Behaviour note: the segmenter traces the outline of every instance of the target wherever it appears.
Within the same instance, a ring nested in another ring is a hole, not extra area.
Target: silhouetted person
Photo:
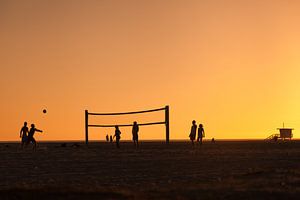
[[[202,124],[200,124],[198,128],[198,133],[197,142],[201,142],[200,143],[202,146],[202,140],[205,135],[204,129]]]
[[[109,137],[107,133],[106,137],[106,141],[109,142]]]
[[[211,141],[213,142],[211,143],[215,143],[215,139],[213,137]]]
[[[34,146],[33,147],[34,150],[36,150],[36,143],[37,145],[35,138],[33,137],[35,132],[43,132],[42,130],[36,129],[34,124],[31,124],[31,128],[28,135],[27,143],[28,145],[31,141],[32,142]]]
[[[111,134],[110,136],[110,143],[114,142],[113,141],[113,138]]]
[[[197,129],[196,121],[194,120],[193,119],[192,124],[191,131],[189,136],[192,143],[192,145],[194,145],[194,141],[196,137],[196,133]]]
[[[27,122],[24,122],[24,126],[23,126],[20,131],[21,145],[23,149],[24,145],[27,141],[28,135],[27,135],[29,131],[29,130],[27,126]]]
[[[116,137],[116,144],[117,148],[120,148],[119,142],[121,137],[120,138],[121,132],[122,131],[120,131],[118,126],[115,126],[115,133],[114,137]]]
[[[138,135],[139,127],[136,121],[134,121],[132,128],[132,134],[134,145],[137,149],[139,145],[138,142]]]

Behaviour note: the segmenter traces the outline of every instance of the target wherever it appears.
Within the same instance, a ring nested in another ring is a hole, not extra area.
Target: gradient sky
[[[37,140],[57,140],[84,139],[84,109],[94,112],[112,112],[149,109],[170,105],[171,139],[188,139],[192,119],[204,124],[207,138],[265,138],[269,135],[277,132],[276,128],[281,127],[284,121],[286,126],[295,128],[295,137],[299,137],[300,123],[300,94],[299,90],[300,76],[300,1],[296,0],[134,0],[42,0],[30,1],[0,0],[0,66],[1,70],[0,87],[1,94],[0,105],[0,140],[18,140],[20,128],[25,120],[44,130],[43,134],[36,133]],[[123,118],[103,118],[93,119],[100,123],[151,120],[155,121],[163,119],[163,114],[154,115]],[[140,139],[153,139],[164,138],[164,125],[152,127],[141,127]],[[91,139],[104,139],[105,133],[113,133],[113,129],[91,129]],[[130,139],[130,129],[121,129],[123,135],[122,139]],[[48,110],[47,114],[41,113],[44,108]]]

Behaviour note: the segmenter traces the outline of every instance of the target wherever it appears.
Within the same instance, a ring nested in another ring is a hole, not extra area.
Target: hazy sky
[[[138,110],[155,108],[170,105],[171,139],[188,138],[192,119],[204,123],[207,138],[265,138],[269,135],[277,132],[276,128],[281,127],[283,122],[288,126],[295,128],[295,137],[299,137],[300,125],[300,94],[299,90],[300,76],[300,1],[296,0],[134,0],[45,0],[27,1],[0,0],[0,66],[1,70],[0,87],[1,94],[0,105],[0,140],[18,140],[20,128],[25,120],[44,130],[44,134],[37,133],[37,140],[84,139],[84,109],[95,112],[106,112]],[[150,115],[147,119],[142,116],[126,118],[97,118],[98,123],[130,122],[148,120],[159,121],[164,117],[160,115]],[[164,125],[152,127],[142,127],[140,134],[142,139],[164,138]],[[113,133],[113,129],[91,129],[91,139],[103,139],[106,133]],[[121,129],[123,135],[122,139],[130,139],[130,129]],[[41,113],[44,108],[48,110],[47,114]]]

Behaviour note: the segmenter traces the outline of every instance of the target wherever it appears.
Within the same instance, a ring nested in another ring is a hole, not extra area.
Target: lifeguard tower
[[[279,129],[279,134],[273,134],[271,135],[267,138],[265,139],[269,140],[273,140],[277,141],[279,139],[284,140],[288,139],[291,140],[293,136],[293,132],[292,134],[293,128],[285,128],[283,123],[283,128],[277,128],[278,131]]]
[[[292,131],[294,129],[290,128],[278,128],[279,132],[280,132],[279,137],[281,139],[286,140],[284,139],[289,139],[290,139],[290,141],[293,136]]]

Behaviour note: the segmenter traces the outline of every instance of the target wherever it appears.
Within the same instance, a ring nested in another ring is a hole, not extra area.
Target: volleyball
[[[43,112],[44,114],[48,112],[47,111],[46,109],[43,109]]]

